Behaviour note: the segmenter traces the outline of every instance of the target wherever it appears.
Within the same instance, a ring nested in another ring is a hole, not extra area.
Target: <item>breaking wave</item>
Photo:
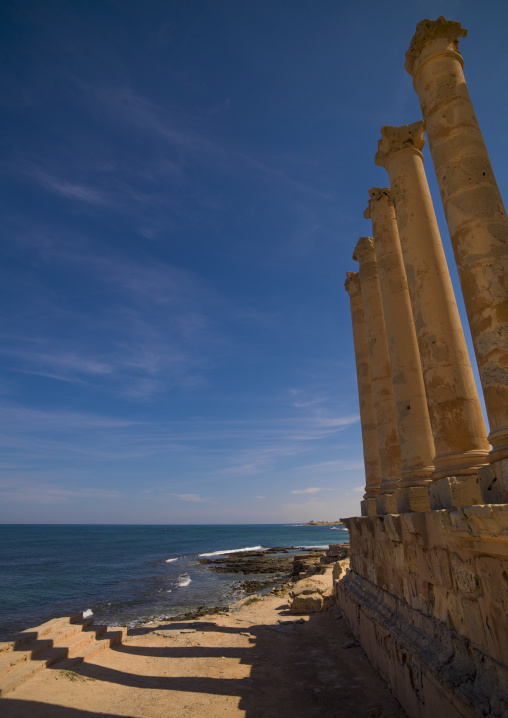
[[[248,547],[237,549],[233,549],[199,554],[199,557],[207,557],[218,556],[235,553],[242,552],[256,551],[265,550],[263,546],[259,545],[258,546]]]

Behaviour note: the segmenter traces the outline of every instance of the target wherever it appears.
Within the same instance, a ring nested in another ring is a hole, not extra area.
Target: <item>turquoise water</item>
[[[237,585],[245,576],[217,574],[196,563],[200,555],[251,548],[292,547],[299,549],[326,547],[331,543],[342,543],[349,540],[347,530],[300,525],[190,525],[174,526],[26,525],[0,525],[0,639],[12,632],[34,626],[51,618],[83,610],[92,610],[97,622],[112,625],[131,625],[154,617],[171,616],[194,609],[201,605],[216,606],[227,605],[243,596]]]

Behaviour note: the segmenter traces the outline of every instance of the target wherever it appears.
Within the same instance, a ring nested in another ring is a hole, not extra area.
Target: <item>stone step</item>
[[[64,660],[67,656],[67,648],[50,647],[35,660],[26,660],[13,665],[9,671],[0,679],[0,697],[3,697],[30,679],[45,668],[60,660]]]
[[[65,658],[73,657],[77,655],[81,655],[89,646],[94,645],[97,641],[102,641],[104,636],[108,630],[108,626],[94,626],[86,629],[80,633],[74,636],[70,636],[65,639],[59,640],[57,646],[67,649],[67,654]]]
[[[113,647],[122,643],[127,635],[128,627],[116,627],[112,628],[102,627],[105,631],[99,635],[95,641],[91,642],[82,650],[76,654],[73,650],[65,660],[58,662],[57,669],[68,669],[92,659],[99,653],[109,648]]]
[[[83,620],[82,612],[71,616],[61,617],[52,619],[40,625],[14,634],[8,641],[0,642],[0,653],[8,651],[16,650],[25,644],[44,638],[49,634],[63,626]]]
[[[94,617],[90,617],[65,625],[63,625],[56,630],[47,635],[53,642],[53,646],[60,646],[66,641],[82,634],[92,629],[94,622]]]
[[[5,660],[0,672],[0,696],[4,696],[32,678],[43,669],[57,664],[58,669],[69,668],[85,661],[97,652],[118,644],[123,641],[127,633],[127,628],[110,629],[106,626],[92,626],[93,619],[84,619],[85,626],[79,624],[72,626],[59,625],[61,630],[46,634],[52,637],[39,643],[45,646],[34,657],[33,650],[17,651],[9,651],[4,655],[9,658],[20,654],[21,658],[13,663]],[[69,628],[77,629],[72,633]],[[29,643],[26,648],[31,648]]]
[[[32,638],[40,635],[36,629],[31,629],[18,635],[15,640],[9,642],[10,648],[0,654],[0,685],[4,676],[17,664],[36,659],[48,649],[62,645],[65,641],[81,634],[93,625],[93,618],[89,617],[73,624],[61,619],[49,623],[56,628],[52,630],[44,623],[43,638]]]
[[[46,639],[33,644],[23,644],[27,647],[23,649],[5,651],[0,657],[0,685],[4,675],[16,665],[36,658],[40,653],[53,647],[53,643],[51,639]]]

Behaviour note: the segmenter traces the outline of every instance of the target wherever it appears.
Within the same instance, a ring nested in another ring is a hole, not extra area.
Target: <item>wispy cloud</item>
[[[329,201],[333,201],[335,199],[331,193],[322,191],[297,180],[293,179],[283,170],[271,167],[267,164],[247,155],[240,153],[239,156],[246,164],[258,170],[261,174],[289,185],[291,187],[302,192],[312,194]]]
[[[66,295],[58,297],[54,290],[48,291],[27,307],[29,321],[24,317],[24,333],[18,332],[0,346],[0,354],[12,361],[12,370],[70,382],[94,384],[107,391],[136,399],[149,398],[173,385],[189,388],[203,385],[204,373],[227,348],[233,339],[226,328],[228,313],[236,323],[238,310],[229,310],[226,302],[208,284],[191,273],[169,264],[147,260],[137,262],[119,254],[106,253],[78,241],[73,245],[47,242],[43,236],[40,251],[46,263],[62,268],[63,273],[81,283],[85,275],[91,295],[92,312],[66,305]],[[20,295],[21,302],[26,301],[25,295]],[[224,317],[221,324],[215,317]]]
[[[95,205],[102,205],[110,203],[110,199],[95,188],[89,186],[73,183],[65,180],[61,180],[36,167],[27,170],[27,174],[32,174],[33,177],[40,182],[42,186],[54,193],[63,197],[72,199]]]
[[[169,101],[162,104],[134,90],[128,85],[90,85],[75,77],[71,79],[81,92],[74,98],[79,110],[86,115],[90,112],[90,102],[94,108],[94,124],[98,121],[104,127],[114,129],[114,135],[124,140],[102,142],[97,134],[82,132],[78,143],[74,134],[62,132],[58,146],[26,147],[10,169],[24,174],[52,194],[84,205],[109,208],[135,217],[145,236],[152,236],[168,225],[168,209],[173,217],[181,216],[195,223],[203,222],[203,215],[237,211],[226,194],[218,191],[216,182],[208,180],[219,173],[228,181],[256,182],[261,191],[264,185],[269,193],[274,186],[289,195],[304,197],[331,205],[336,199],[330,189],[315,185],[308,180],[308,159],[261,152],[260,147],[252,148],[245,141],[236,143],[222,133],[207,108],[193,110]],[[304,223],[303,235],[297,238],[297,244],[306,243],[317,230],[317,213],[291,200],[294,211],[310,213]]]
[[[119,499],[122,493],[116,490],[93,487],[66,487],[40,482],[21,480],[17,479],[16,481],[8,480],[0,480],[0,498],[6,502],[21,502],[25,504],[56,504],[67,503],[73,500],[98,499],[102,500],[111,499]]]
[[[87,358],[73,354],[65,353],[52,353],[54,354],[35,352],[16,352],[15,354],[18,359],[22,359],[36,365],[48,366],[54,369],[59,369],[67,375],[77,373],[83,374],[100,375],[110,374],[113,370],[113,366],[108,363],[98,361],[93,358]]]
[[[44,411],[12,405],[0,408],[0,445],[7,464],[30,467],[37,471],[56,463],[63,466],[78,459],[87,471],[95,471],[100,460],[104,471],[110,462],[130,462],[130,468],[137,474],[148,459],[174,463],[185,461],[186,469],[201,481],[228,481],[280,470],[290,461],[287,469],[288,475],[303,477],[311,473],[325,480],[340,473],[348,463],[310,464],[304,459],[350,423],[344,422],[331,422],[332,426],[316,424],[312,417],[274,419],[269,416],[254,420],[224,420],[197,418],[174,421],[159,419],[150,421],[118,416],[67,411]],[[173,489],[177,495],[194,494]]]
[[[164,108],[133,91],[131,87],[124,87],[93,89],[98,98],[114,117],[116,122],[135,124],[141,132],[156,134],[175,150],[187,153],[202,162],[213,163],[213,167],[235,175],[248,169],[274,181],[304,193],[310,193],[332,202],[335,198],[329,193],[311,186],[290,176],[281,166],[274,166],[244,151],[228,144],[225,139],[214,137],[204,123],[204,113],[190,114],[181,107],[175,105]]]
[[[292,490],[291,493],[294,494],[315,494],[319,492],[326,491],[330,491],[335,489],[330,488],[314,487],[307,487],[309,488],[298,490]]]
[[[300,409],[307,409],[310,407],[316,407],[327,402],[330,398],[324,393],[313,392],[312,391],[293,388],[288,391],[292,407]]]

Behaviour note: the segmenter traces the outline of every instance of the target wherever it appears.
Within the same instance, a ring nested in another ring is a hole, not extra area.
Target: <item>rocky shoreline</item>
[[[268,558],[287,558],[286,576],[279,576],[280,585],[261,595],[249,595],[225,608],[202,607],[186,617],[156,620],[140,627],[116,630],[94,625],[93,618],[63,617],[29,630],[24,644],[14,646],[9,655],[18,659],[14,683],[10,664],[0,687],[3,718],[70,718],[74,716],[95,716],[159,718],[168,715],[168,705],[172,718],[201,718],[209,715],[240,716],[333,716],[337,718],[407,718],[365,656],[344,620],[335,599],[337,583],[349,564],[347,545],[338,545],[325,552],[251,556],[228,557],[236,575],[255,566],[269,568]],[[274,577],[258,572],[261,581]]]
[[[327,565],[343,560],[349,556],[349,543],[330,545],[327,550],[316,550],[295,554],[295,547],[275,547],[258,551],[232,553],[227,555],[210,558],[201,558],[197,563],[216,573],[235,575],[239,574],[250,577],[233,584],[234,592],[244,594],[243,600],[250,596],[271,593],[275,595],[288,592],[296,582],[316,574],[323,573]],[[211,606],[203,605],[192,611],[168,618],[169,621],[195,620],[206,615],[226,614],[231,606]],[[266,575],[267,578],[251,579],[254,575],[259,576]]]

